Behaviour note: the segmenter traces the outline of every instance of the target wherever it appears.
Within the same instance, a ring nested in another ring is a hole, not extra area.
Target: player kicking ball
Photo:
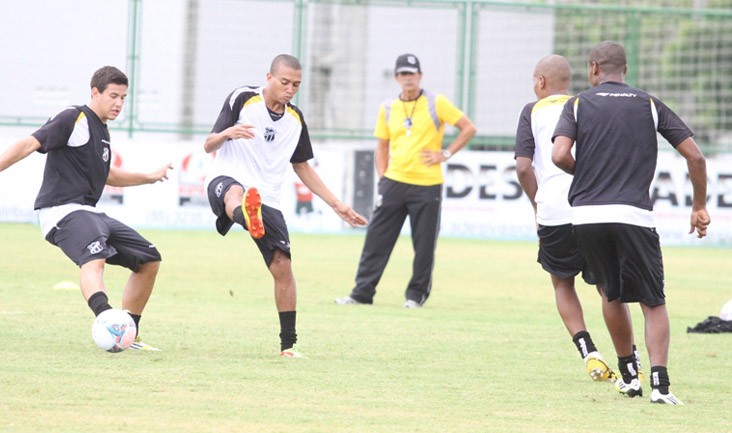
[[[267,85],[263,87],[239,87],[229,94],[210,134],[203,145],[206,152],[217,152],[205,181],[208,197],[213,213],[217,216],[216,229],[225,236],[235,222],[248,230],[274,280],[274,295],[280,323],[280,354],[284,357],[305,357],[296,348],[296,284],[291,265],[290,242],[287,225],[281,211],[280,194],[287,168],[291,164],[296,174],[308,188],[333,208],[337,215],[352,226],[366,225],[367,221],[347,205],[339,200],[325,185],[308,161],[313,158],[312,146],[302,112],[289,101],[297,94],[302,78],[302,70],[299,60],[292,56],[283,54],[275,57],[267,74]]]
[[[9,147],[0,157],[0,172],[36,151],[47,155],[43,181],[34,206],[39,212],[39,222],[44,238],[50,243],[58,247],[81,269],[80,286],[83,296],[96,316],[105,311],[111,309],[102,277],[105,263],[126,267],[132,271],[123,292],[122,309],[128,310],[138,330],[141,316],[151,294],[161,260],[157,248],[131,228],[103,213],[95,207],[106,185],[121,187],[150,184],[167,179],[167,171],[173,167],[168,164],[151,173],[132,173],[111,166],[110,135],[107,126],[108,121],[116,119],[120,113],[127,95],[128,79],[118,68],[106,66],[94,72],[91,82],[91,102],[87,105],[66,107],[52,116],[40,129]],[[159,350],[142,342],[138,334],[130,349],[143,350]]]

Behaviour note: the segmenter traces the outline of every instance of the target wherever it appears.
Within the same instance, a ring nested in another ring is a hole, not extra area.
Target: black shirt
[[[111,155],[109,131],[107,127],[88,106],[72,106],[64,109],[53,116],[38,130],[32,134],[42,145],[38,152],[47,154],[43,181],[35,202],[34,207],[38,209],[72,203],[95,206],[101,196],[109,174]]]
[[[585,91],[567,101],[552,138],[566,136],[576,141],[574,178],[569,193],[569,201],[572,206],[622,204],[650,211],[652,207],[649,190],[655,172],[658,148],[656,131],[660,133],[674,148],[694,134],[676,114],[658,99],[639,89],[631,87],[624,83],[606,82]]]

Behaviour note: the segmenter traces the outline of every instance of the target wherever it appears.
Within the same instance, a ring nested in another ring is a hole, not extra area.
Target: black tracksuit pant
[[[368,226],[366,237],[356,277],[356,285],[350,296],[360,302],[371,304],[376,291],[376,287],[383,273],[406,218],[410,218],[413,248],[415,253],[411,279],[406,290],[406,298],[423,305],[430,293],[435,250],[439,229],[442,194],[442,184],[426,186],[408,184],[382,177],[378,184],[379,195],[374,212]]]

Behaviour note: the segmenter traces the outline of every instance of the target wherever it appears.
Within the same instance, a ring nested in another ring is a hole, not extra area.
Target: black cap
[[[421,73],[420,63],[418,59],[415,55],[411,54],[403,54],[398,57],[396,62],[394,74],[398,74],[402,72],[415,73]]]

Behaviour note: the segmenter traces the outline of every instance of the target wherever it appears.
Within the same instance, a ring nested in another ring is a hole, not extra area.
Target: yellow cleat
[[[591,352],[585,359],[586,367],[588,375],[595,381],[600,382],[600,381],[613,382],[617,381],[617,377],[613,370],[605,363],[600,354],[596,352]]]

